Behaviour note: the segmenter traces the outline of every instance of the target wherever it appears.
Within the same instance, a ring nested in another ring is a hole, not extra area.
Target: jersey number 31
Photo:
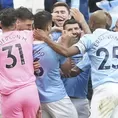
[[[6,64],[6,68],[13,68],[17,63],[17,58],[12,54],[12,50],[13,46],[5,46],[7,47],[3,47],[2,50],[3,51],[9,50],[8,51],[8,53],[7,58],[11,58],[13,60],[12,63],[13,64],[8,64],[10,65]],[[20,56],[21,64],[24,65],[25,63],[24,57],[22,49],[21,44],[15,44],[15,47],[19,49],[18,50]]]

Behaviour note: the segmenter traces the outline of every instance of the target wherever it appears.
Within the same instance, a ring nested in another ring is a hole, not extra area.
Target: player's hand
[[[56,26],[52,27],[51,32],[56,32],[54,31],[61,32],[63,31],[63,27],[59,27]]]
[[[39,69],[40,65],[38,61],[34,61],[33,63],[34,71],[39,71]]]
[[[37,112],[36,117],[37,118],[42,118],[42,111],[40,107],[39,108]]]
[[[75,8],[73,8],[69,11],[71,12],[71,16],[73,16],[75,20],[79,23],[86,34],[87,34],[91,33],[90,29],[87,23],[86,22],[86,21],[83,14],[77,9]]]
[[[69,73],[64,73],[60,70],[61,79],[62,78],[70,78],[71,77]]]
[[[75,8],[71,8],[70,11],[71,16],[73,16],[73,17],[77,22],[81,24],[82,23],[85,21],[84,15],[77,9]]]
[[[68,32],[65,30],[63,30],[62,35],[60,39],[62,44],[67,47],[70,47],[74,38],[73,34]]]
[[[71,69],[67,72],[66,73],[61,73],[61,77],[63,77],[63,78],[71,78],[71,77],[75,77],[76,75],[78,75],[77,73],[75,74],[75,71],[74,71],[74,75],[72,71],[72,74],[73,76],[71,76]],[[71,58],[70,63],[71,63],[71,68],[73,69],[76,66],[74,62]],[[72,70],[73,71],[73,70]]]
[[[71,68],[74,68],[76,66],[73,60],[71,58]]]
[[[72,47],[71,46],[79,41],[80,37],[81,34],[79,33],[75,35],[79,37],[77,38],[74,37],[76,36],[71,33],[66,31],[64,31],[62,35],[62,40],[64,44],[68,45],[68,47]],[[77,42],[77,40],[78,40],[78,41]]]
[[[81,37],[85,34],[83,30],[81,32],[81,36],[79,37]]]
[[[70,74],[64,74],[60,76],[62,77],[60,78],[71,78]]]
[[[49,38],[43,30],[39,29],[35,30],[34,29],[33,35],[34,39],[39,39],[37,40],[43,41],[47,40]]]
[[[71,77],[75,77],[80,74],[81,71],[80,70],[76,65],[75,67],[71,69],[70,74]]]
[[[56,20],[63,20],[63,17],[56,13],[52,13],[52,21],[54,22]]]

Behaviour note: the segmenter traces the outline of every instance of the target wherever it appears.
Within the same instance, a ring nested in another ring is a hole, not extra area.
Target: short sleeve
[[[87,53],[86,52],[83,56],[82,60],[78,63],[76,65],[77,67],[84,71],[85,71],[90,68],[91,68],[90,63],[90,61]]]
[[[92,44],[92,34],[86,34],[88,35],[84,35],[84,36],[80,38],[79,42],[73,45],[74,46],[79,48],[77,49],[79,49],[81,54],[85,54],[84,53],[88,51],[86,50],[88,50],[91,48]]]

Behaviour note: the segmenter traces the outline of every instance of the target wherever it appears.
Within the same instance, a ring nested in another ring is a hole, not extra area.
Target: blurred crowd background
[[[34,15],[37,11],[45,9],[46,10],[51,12],[52,5],[56,2],[60,1],[62,2],[66,2],[71,8],[75,8],[79,9],[84,15],[87,22],[89,19],[90,14],[95,11],[101,9],[103,9],[109,12],[110,12],[111,15],[113,19],[112,18],[113,22],[112,28],[113,27],[117,19],[118,2],[118,0],[0,0],[0,9],[2,9],[10,7],[19,8],[17,7],[23,6],[30,9],[33,13]]]

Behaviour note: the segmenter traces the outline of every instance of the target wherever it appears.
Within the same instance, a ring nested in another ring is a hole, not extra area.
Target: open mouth
[[[56,21],[61,22],[65,22],[65,19],[64,18],[60,18]]]
[[[66,20],[60,20],[62,19],[58,20],[58,22],[64,22]]]

